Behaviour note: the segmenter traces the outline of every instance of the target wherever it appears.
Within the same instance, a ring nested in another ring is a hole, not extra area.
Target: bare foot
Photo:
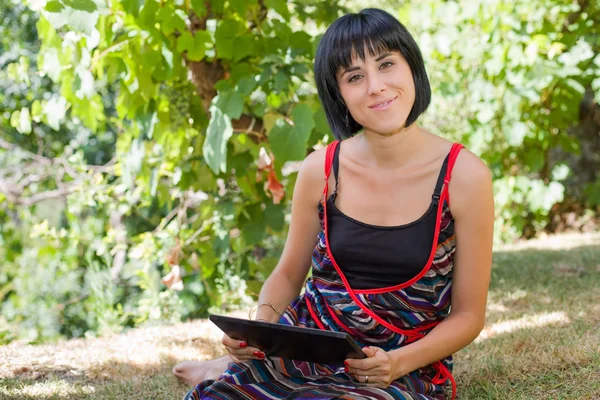
[[[225,370],[228,364],[231,360],[228,356],[224,356],[217,359],[206,361],[187,361],[177,364],[173,369],[173,373],[175,376],[191,386],[196,386],[201,382],[208,379],[217,379]]]

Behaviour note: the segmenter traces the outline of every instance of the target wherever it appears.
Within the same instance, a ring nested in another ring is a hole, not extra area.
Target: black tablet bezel
[[[248,345],[259,348],[269,356],[282,357],[326,364],[342,364],[345,358],[364,358],[368,357],[347,332],[335,332],[310,328],[271,323],[265,321],[249,320],[221,315],[211,314],[208,318],[231,338],[247,341]]]

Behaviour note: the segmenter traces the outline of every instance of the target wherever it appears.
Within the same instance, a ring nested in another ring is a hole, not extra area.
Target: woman
[[[293,194],[291,224],[281,260],[260,291],[257,319],[280,323],[350,333],[368,356],[365,360],[347,359],[344,365],[327,365],[268,358],[259,350],[226,336],[222,340],[235,362],[226,357],[206,363],[182,363],[175,368],[176,375],[198,385],[185,398],[307,398],[436,399],[455,398],[456,388],[451,374],[453,354],[475,339],[483,327],[492,256],[493,204],[491,176],[483,163],[470,152],[418,126],[415,122],[430,102],[430,88],[420,50],[407,30],[392,15],[378,9],[369,9],[343,16],[333,23],[322,38],[316,55],[315,74],[318,92],[334,135],[339,140],[305,158]],[[312,277],[305,280],[311,264]]]

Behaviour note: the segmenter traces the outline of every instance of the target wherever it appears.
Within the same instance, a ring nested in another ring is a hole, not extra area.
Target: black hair
[[[314,69],[315,79],[319,97],[322,103],[331,129],[335,137],[340,140],[351,137],[363,128],[356,122],[349,113],[341,95],[338,85],[336,75],[340,68],[348,68],[352,61],[352,57],[355,53],[364,61],[366,57],[365,47],[371,56],[376,56],[384,52],[399,51],[406,60],[412,73],[415,89],[415,101],[404,126],[409,127],[428,108],[431,98],[431,90],[420,49],[406,28],[395,18],[391,14],[379,9],[369,8],[356,13],[344,15],[333,22],[325,32],[320,42],[316,53]]]

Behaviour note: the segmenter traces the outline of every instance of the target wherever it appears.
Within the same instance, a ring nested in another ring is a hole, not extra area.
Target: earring
[[[346,110],[346,126],[349,127],[350,127],[349,120],[349,111],[347,107]]]

